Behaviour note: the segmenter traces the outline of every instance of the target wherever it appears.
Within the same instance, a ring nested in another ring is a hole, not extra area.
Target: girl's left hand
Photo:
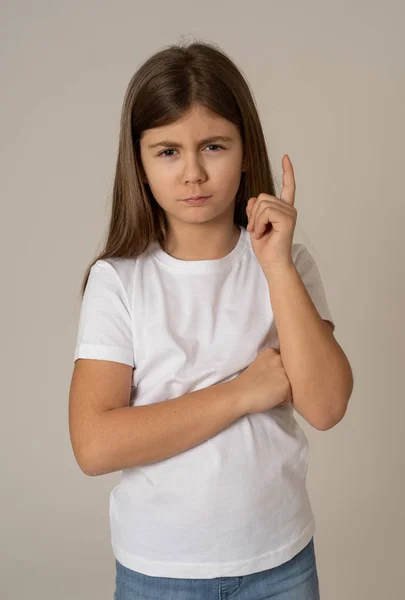
[[[248,220],[247,231],[250,232],[252,247],[264,273],[269,273],[272,268],[282,265],[293,266],[292,255],[292,245],[297,216],[297,211],[294,205],[296,188],[293,167],[287,154],[282,158],[283,176],[283,185],[280,198],[261,192],[258,197],[253,197],[249,199],[246,209]]]

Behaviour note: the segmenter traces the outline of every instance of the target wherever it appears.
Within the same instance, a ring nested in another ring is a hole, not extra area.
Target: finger
[[[263,207],[256,215],[254,227],[254,236],[257,238],[261,237],[265,232],[269,223],[273,226],[274,223],[279,223],[286,217],[290,216],[289,212],[282,210],[279,206],[269,205]]]
[[[251,197],[248,201],[246,207],[246,213],[248,218],[250,217],[252,206],[255,199],[255,197]]]
[[[278,198],[269,194],[265,193],[260,193],[258,196],[251,199],[253,201],[252,203],[251,210],[249,218],[249,222],[253,222],[252,223],[253,228],[256,220],[258,210],[266,204],[264,203],[272,202],[276,202],[284,206],[286,205]],[[252,228],[251,226],[248,230],[250,231]]]
[[[248,216],[248,222],[247,231],[251,231],[253,228],[255,220],[255,213],[257,209],[257,205],[259,204],[257,197],[253,197],[249,199],[248,205],[249,209]]]
[[[251,222],[254,229],[259,221],[261,213],[269,207],[276,211],[278,211],[288,216],[292,216],[292,209],[287,205],[277,198],[274,198],[270,200],[262,201],[259,206],[258,206],[254,216],[254,220]]]
[[[269,203],[272,203],[274,207],[279,209],[286,214],[290,214],[291,209],[287,206],[285,202],[275,196],[268,195],[263,193],[257,197],[253,197],[249,199],[247,207],[248,220],[247,231],[251,231],[254,230],[257,219],[258,213],[264,209]]]
[[[283,184],[280,196],[281,201],[282,200],[291,206],[294,206],[296,185],[295,180],[293,167],[288,154],[284,155],[282,160],[283,174]]]

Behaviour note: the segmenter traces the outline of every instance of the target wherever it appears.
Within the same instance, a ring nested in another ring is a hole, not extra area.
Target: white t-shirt
[[[244,416],[211,438],[173,457],[147,465],[122,470],[119,484],[111,491],[109,513],[113,554],[126,567],[151,576],[182,578],[210,578],[246,575],[275,567],[291,559],[309,543],[315,531],[315,521],[306,487],[308,440],[295,418],[292,404],[286,404],[268,411]],[[241,234],[237,244],[227,256],[215,260],[186,261],[177,259],[164,252],[156,241],[141,257],[99,259],[92,267],[82,303],[74,359],[89,358],[121,362],[134,367],[130,405],[146,405],[181,396],[187,393],[233,379],[252,363],[259,352],[269,346],[279,349],[267,282],[251,246],[250,234],[241,226]],[[333,323],[316,263],[304,244],[292,244],[293,261],[321,317]]]

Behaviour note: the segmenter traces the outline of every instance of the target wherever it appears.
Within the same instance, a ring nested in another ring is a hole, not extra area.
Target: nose
[[[186,160],[183,173],[183,182],[187,184],[188,183],[192,183],[201,182],[205,180],[206,176],[204,169],[198,158],[192,157]]]

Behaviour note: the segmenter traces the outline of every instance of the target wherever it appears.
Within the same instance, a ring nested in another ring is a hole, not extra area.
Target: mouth
[[[190,205],[200,205],[205,203],[213,196],[199,196],[197,197],[192,197],[188,199],[182,200],[184,202]]]

